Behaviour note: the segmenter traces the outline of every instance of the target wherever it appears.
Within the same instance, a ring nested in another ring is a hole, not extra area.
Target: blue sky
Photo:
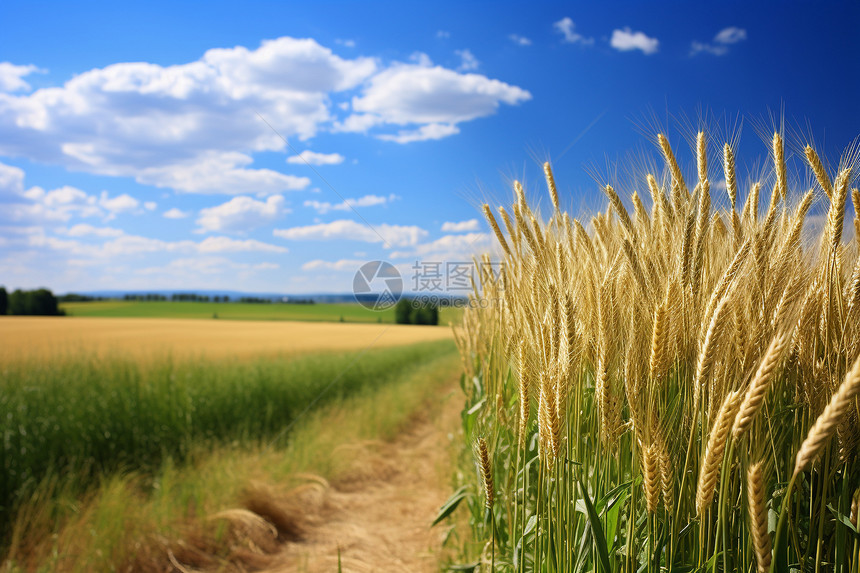
[[[539,164],[552,161],[563,202],[577,215],[603,207],[603,197],[590,172],[617,182],[624,197],[637,188],[625,178],[656,156],[652,139],[657,130],[667,130],[684,166],[693,168],[686,138],[701,124],[713,127],[713,178],[719,188],[718,154],[723,141],[740,132],[739,159],[742,170],[768,178],[766,136],[783,128],[800,186],[806,179],[795,151],[809,140],[833,163],[860,132],[860,61],[857,43],[860,7],[856,2],[743,2],[457,3],[251,2],[39,3],[4,0],[0,10],[0,283],[10,288],[47,286],[58,292],[95,290],[216,289],[290,293],[350,291],[354,272],[364,260],[391,260],[408,277],[415,262],[462,261],[492,245],[477,208],[482,201],[509,201],[511,180],[521,179],[536,202],[547,203]]]

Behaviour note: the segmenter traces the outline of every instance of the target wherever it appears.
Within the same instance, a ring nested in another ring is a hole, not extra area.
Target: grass
[[[789,165],[780,133],[768,142],[772,172],[756,171],[747,186],[736,173],[732,138],[709,156],[710,139],[700,131],[693,146],[697,174],[686,179],[665,136],[654,138],[665,167],[631,183],[631,213],[612,184],[603,185],[610,207],[581,223],[562,210],[549,163],[544,166],[553,211],[546,222],[528,205],[519,182],[511,209],[499,208],[505,234],[487,205],[483,207],[504,254],[504,278],[483,277],[479,296],[496,304],[468,309],[456,334],[465,369],[464,464],[475,466],[473,444],[480,443],[479,472],[465,472],[456,485],[467,485],[475,543],[471,550],[489,568],[555,572],[616,571],[860,571],[860,466],[858,462],[860,373],[860,191],[852,188],[860,155],[856,146],[848,150],[833,173],[828,173],[810,146]],[[848,196],[854,204],[854,239],[843,241]],[[826,210],[822,225],[803,227],[819,203]],[[801,190],[786,176],[804,167],[810,167]],[[650,208],[634,188],[650,191]],[[715,180],[726,180],[725,193],[716,190]]]
[[[69,361],[18,361],[4,364],[0,409],[0,419],[5,420],[1,451],[3,471],[0,475],[0,500],[3,523],[10,523],[16,507],[57,478],[69,492],[85,492],[88,485],[118,472],[132,471],[147,474],[158,471],[166,461],[182,464],[195,451],[230,443],[257,443],[263,439],[277,448],[288,444],[290,428],[306,411],[357,393],[373,391],[405,375],[411,370],[454,352],[450,340],[368,351],[359,357],[356,353],[323,353],[298,357],[249,360],[165,361],[142,364],[135,360],[84,356]]]
[[[254,508],[284,527],[284,511],[307,512],[311,508],[290,506],[290,490],[302,481],[301,474],[312,473],[334,481],[348,469],[353,457],[339,446],[352,441],[394,438],[419,408],[433,413],[439,406],[440,394],[456,374],[456,356],[451,342],[392,349],[366,355],[353,371],[285,435],[274,440],[293,416],[286,414],[281,422],[267,430],[254,431],[261,408],[243,399],[246,384],[259,389],[283,378],[282,372],[305,372],[303,387],[318,389],[348,357],[320,356],[300,360],[296,368],[270,361],[246,364],[221,377],[221,381],[242,379],[242,389],[231,388],[238,401],[232,408],[234,417],[247,418],[226,440],[209,437],[193,440],[182,455],[161,456],[148,472],[141,463],[126,464],[120,471],[105,471],[84,498],[76,485],[62,477],[43,481],[20,508],[4,570],[76,571],[111,570],[129,567],[134,570],[164,570],[172,567],[167,557],[167,548],[188,566],[196,559],[217,570],[243,570],[240,565],[230,568],[231,560],[246,554],[251,541],[231,537],[237,528],[220,528],[208,517],[241,508]],[[177,375],[192,373],[188,388],[199,383],[215,369],[191,364]],[[267,388],[278,403],[279,388]],[[191,548],[198,552],[184,557],[179,552]],[[231,390],[223,387],[218,392],[226,396]],[[216,387],[205,382],[208,391]],[[300,406],[294,402],[291,413]]]
[[[368,323],[395,323],[394,308],[383,311],[374,311],[357,304],[315,304],[311,305],[289,304],[218,303],[206,302],[138,301],[108,300],[103,301],[64,303],[59,306],[70,316],[91,317],[149,317],[210,319],[217,314],[218,319],[238,320],[340,321]],[[459,321],[462,311],[455,308],[442,308],[440,312],[440,326]]]

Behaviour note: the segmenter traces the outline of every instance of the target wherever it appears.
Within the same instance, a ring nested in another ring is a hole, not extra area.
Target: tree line
[[[439,319],[439,307],[437,303],[421,302],[407,298],[401,298],[398,302],[395,308],[395,323],[400,324],[438,325]]]
[[[58,316],[66,314],[58,308],[58,300],[50,290],[43,288],[27,291],[17,289],[11,293],[6,292],[5,287],[0,287],[0,315],[25,315]]]

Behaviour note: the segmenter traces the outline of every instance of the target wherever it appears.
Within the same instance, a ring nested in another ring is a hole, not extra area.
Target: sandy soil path
[[[344,448],[361,448],[356,463],[346,475],[324,491],[318,503],[318,510],[300,543],[288,543],[269,572],[303,571],[308,573],[337,571],[338,552],[344,572],[422,572],[439,571],[445,526],[429,527],[440,507],[450,495],[449,480],[451,473],[451,441],[457,430],[460,407],[459,394],[452,389],[435,417],[420,413],[402,436],[392,443],[345,444]]]

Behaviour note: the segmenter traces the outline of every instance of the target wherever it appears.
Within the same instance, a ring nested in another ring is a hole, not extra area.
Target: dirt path
[[[450,392],[436,415],[419,414],[402,436],[392,443],[375,442],[343,445],[343,454],[356,461],[346,475],[326,487],[308,487],[308,500],[316,509],[310,517],[301,542],[287,544],[269,572],[304,571],[309,573],[337,571],[339,553],[343,572],[410,572],[439,571],[444,526],[429,527],[441,506],[451,493],[449,486],[451,441],[458,428],[459,392]]]

